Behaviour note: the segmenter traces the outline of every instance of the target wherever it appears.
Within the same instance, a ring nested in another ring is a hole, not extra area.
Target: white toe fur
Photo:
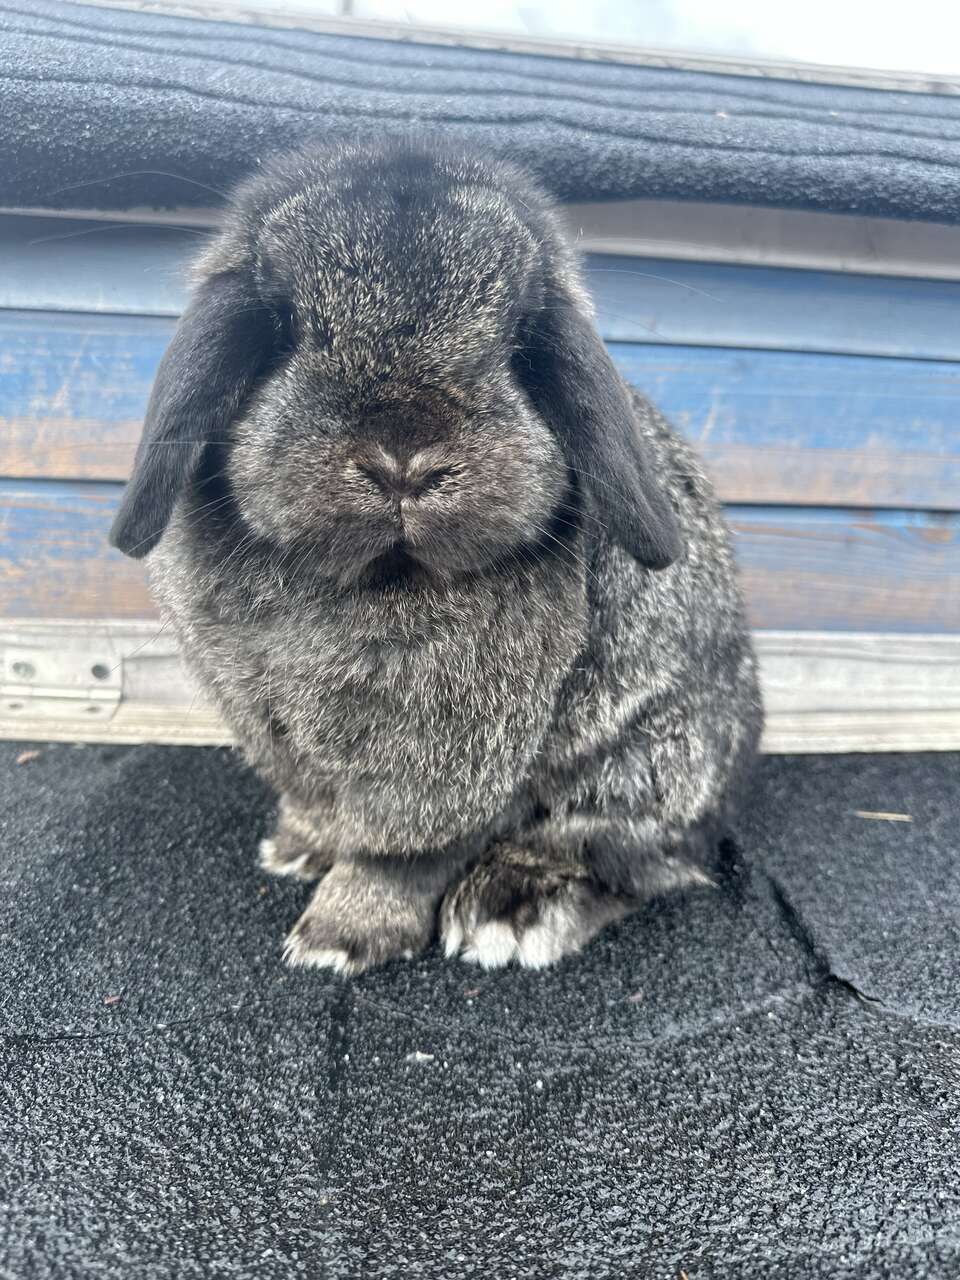
[[[345,976],[351,976],[361,972],[360,968],[346,951],[338,949],[322,949],[309,947],[297,933],[292,933],[287,937],[284,947],[283,958],[290,967],[303,967],[328,969]]]
[[[276,842],[271,838],[262,839],[259,845],[259,864],[262,869],[272,874],[282,876],[300,876],[310,857],[309,851],[292,860],[282,860],[277,857],[276,848]]]
[[[523,967],[538,969],[551,965],[566,955],[579,951],[583,941],[579,918],[576,911],[566,898],[545,903],[538,922],[521,931],[518,941],[518,960]]]
[[[442,939],[445,957],[449,960],[459,954],[464,941],[464,930],[456,913],[450,913],[449,917],[444,920],[442,930]]]
[[[477,963],[484,968],[496,968],[505,966],[517,957],[517,941],[514,931],[509,925],[496,921],[492,921],[482,925],[473,933],[462,953],[464,959]]]
[[[610,896],[606,902],[594,903],[577,884],[571,884],[566,890],[542,902],[538,918],[524,929],[502,920],[488,920],[480,925],[472,912],[467,919],[454,902],[444,914],[442,936],[446,958],[457,956],[488,969],[499,968],[515,962],[528,969],[541,969],[552,965],[564,957],[579,952],[586,943],[607,924],[629,913],[630,903]]]

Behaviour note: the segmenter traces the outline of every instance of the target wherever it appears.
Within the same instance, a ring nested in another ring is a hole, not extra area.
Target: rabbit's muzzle
[[[402,507],[404,503],[416,502],[425,495],[437,489],[452,475],[456,473],[456,468],[450,465],[438,465],[435,458],[431,458],[428,451],[420,451],[406,459],[381,448],[375,458],[362,457],[355,460],[356,469],[369,481],[372,486],[392,502]]]

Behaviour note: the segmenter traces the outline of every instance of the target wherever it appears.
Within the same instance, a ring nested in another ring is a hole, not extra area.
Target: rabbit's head
[[[635,428],[629,398],[593,326],[570,250],[547,199],[514,167],[424,143],[342,146],[284,158],[237,193],[220,236],[199,264],[200,282],[158,372],[134,472],[110,536],[119,549],[140,557],[158,542],[179,494],[191,479],[216,478],[251,534],[311,558],[315,569],[346,584],[382,572],[445,575],[481,569],[533,545],[548,545],[581,518],[594,519],[646,566],[661,569],[679,553],[677,528]]]

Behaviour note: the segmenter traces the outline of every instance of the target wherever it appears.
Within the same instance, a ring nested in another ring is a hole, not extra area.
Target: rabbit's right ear
[[[521,330],[521,342],[515,357],[515,368],[535,407],[553,429],[573,470],[612,538],[649,569],[663,569],[675,561],[683,549],[674,511],[656,476],[656,464],[640,436],[630,396],[582,303],[566,288],[551,292]]]
[[[110,543],[126,554],[138,559],[150,552],[163,534],[177,498],[198,467],[206,443],[222,438],[270,360],[274,343],[276,318],[271,308],[263,303],[245,272],[216,275],[199,285],[162,359],[153,386],[133,470],[110,532]]]

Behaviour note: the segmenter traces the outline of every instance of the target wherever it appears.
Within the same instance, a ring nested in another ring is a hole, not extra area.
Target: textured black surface
[[[379,135],[425,125],[523,160],[563,197],[653,196],[698,199],[955,221],[960,217],[960,98],[824,86],[321,35],[116,11],[43,0],[1,0],[0,5],[0,203],[69,207],[217,203],[216,191],[255,167],[261,156],[306,140],[357,131]]]
[[[738,859],[721,889],[654,904],[554,971],[484,973],[431,956],[350,983],[280,967],[279,944],[307,890],[265,879],[254,869],[254,845],[268,818],[269,797],[228,751],[40,746],[38,757],[17,765],[23,746],[0,744],[0,1016],[3,1032],[0,1078],[0,1276],[183,1278],[250,1277],[623,1277],[911,1277],[960,1271],[960,1072],[956,756],[767,759]],[[905,811],[914,822],[895,826],[852,816],[856,808]]]

